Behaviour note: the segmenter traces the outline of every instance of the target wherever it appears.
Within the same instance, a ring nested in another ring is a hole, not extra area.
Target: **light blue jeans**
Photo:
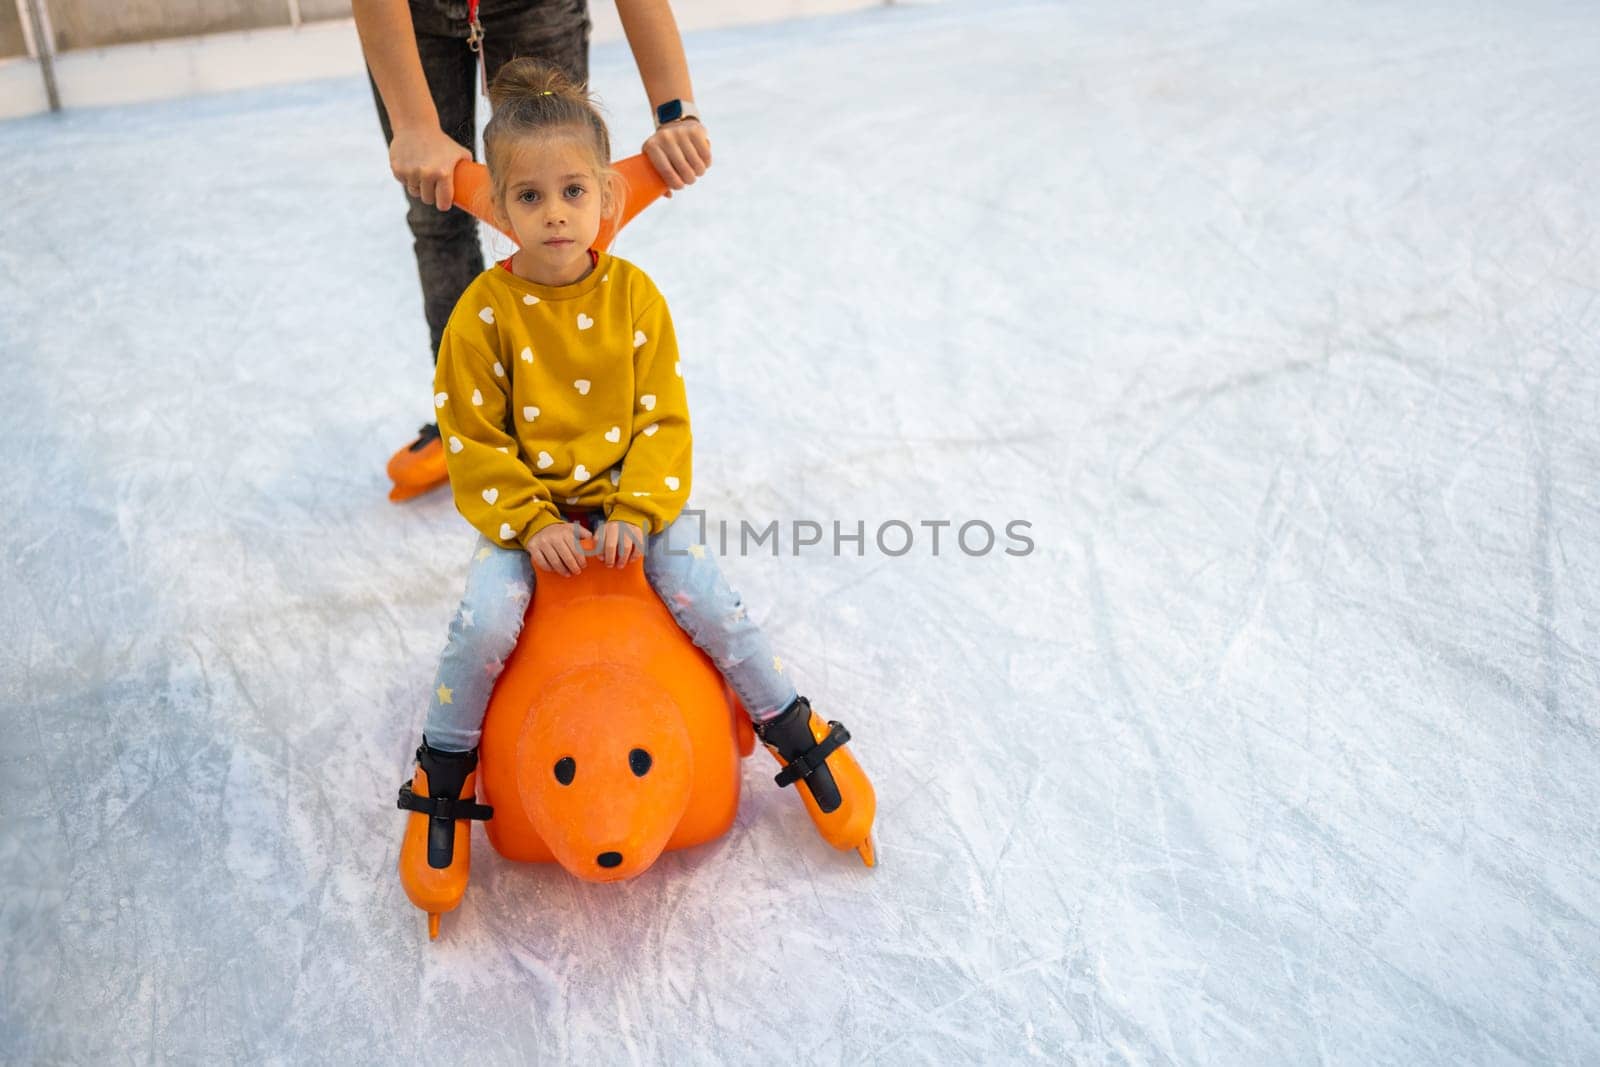
[[[797,692],[758,626],[749,619],[738,594],[725,583],[712,550],[702,542],[702,521],[697,517],[682,516],[661,533],[646,538],[643,568],[648,581],[682,629],[707,653],[757,723],[774,716],[795,701]],[[449,628],[449,637],[438,666],[423,733],[430,747],[454,752],[476,748],[491,691],[518,639],[535,583],[535,571],[525,549],[505,549],[480,536],[473,553],[462,602]],[[605,565],[598,557],[589,557],[588,566]],[[602,520],[597,514],[586,525],[596,528]]]

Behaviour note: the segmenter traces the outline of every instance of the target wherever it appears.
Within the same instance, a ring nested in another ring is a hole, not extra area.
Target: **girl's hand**
[[[471,153],[437,127],[419,127],[395,130],[390,146],[390,160],[392,173],[406,188],[410,196],[432,204],[442,213],[452,207],[454,167],[461,159],[471,159]]]
[[[526,548],[537,570],[556,573],[569,577],[574,576],[585,567],[584,558],[579,549],[578,539],[584,531],[576,523],[557,523],[542,529],[529,540]]]
[[[704,126],[696,119],[685,119],[664,124],[643,143],[642,150],[670,190],[681,189],[695,182],[697,177],[704,174],[712,161],[710,140]]]
[[[629,522],[617,520],[604,522],[602,537],[602,556],[607,566],[616,567],[624,566],[636,555],[643,559],[644,553],[644,536],[641,527]]]

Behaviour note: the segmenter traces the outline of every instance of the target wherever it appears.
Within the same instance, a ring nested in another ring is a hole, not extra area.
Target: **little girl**
[[[585,91],[552,67],[522,58],[503,67],[490,90],[493,112],[483,138],[497,220],[521,245],[513,257],[481,273],[462,294],[441,341],[434,396],[456,506],[481,535],[469,565],[466,590],[439,665],[413,780],[402,787],[398,806],[410,812],[398,866],[412,902],[432,912],[454,908],[465,888],[469,863],[468,820],[491,817],[473,798],[477,748],[489,695],[522,627],[537,570],[560,582],[588,565],[622,566],[640,554],[647,579],[681,627],[710,656],[748,710],[758,735],[784,768],[779,783],[794,781],[822,834],[840,849],[860,846],[870,828],[874,804],[871,786],[843,744],[849,733],[811,712],[701,541],[700,523],[680,518],[691,489],[692,441],[681,365],[666,303],[650,279],[628,261],[591,250],[603,219],[622,208],[606,127]],[[577,536],[591,525],[599,555],[586,561]]]

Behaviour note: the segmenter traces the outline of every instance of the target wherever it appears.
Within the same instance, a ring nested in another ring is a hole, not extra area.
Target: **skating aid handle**
[[[641,154],[618,161],[612,166],[621,176],[626,187],[621,216],[614,220],[604,219],[592,248],[598,251],[606,251],[618,231],[650,204],[667,192],[666,186],[649,160]],[[453,176],[453,204],[503,233],[515,243],[515,236],[500,229],[494,219],[490,181],[486,167],[477,161],[461,160],[456,165]]]

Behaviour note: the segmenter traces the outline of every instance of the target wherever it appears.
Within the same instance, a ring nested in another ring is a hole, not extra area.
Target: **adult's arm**
[[[471,157],[471,152],[444,133],[424,75],[407,0],[352,0],[352,9],[366,61],[389,116],[393,136],[390,146],[391,171],[410,194],[447,212],[452,204],[452,174],[458,160]]]
[[[681,38],[668,0],[616,0],[617,11],[653,112],[656,107],[673,99],[693,100],[693,90]],[[711,144],[704,125],[696,120],[682,120],[662,126],[643,143],[642,150],[670,189],[680,189],[692,183],[711,165]]]

